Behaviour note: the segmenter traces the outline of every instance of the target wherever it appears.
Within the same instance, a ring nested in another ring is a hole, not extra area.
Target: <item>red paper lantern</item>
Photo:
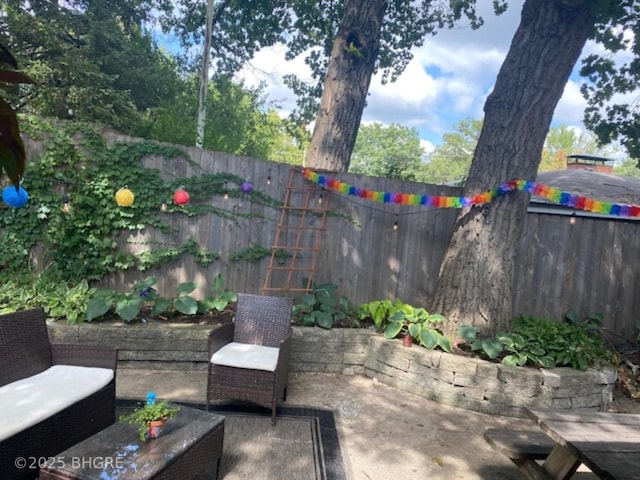
[[[175,192],[173,196],[173,200],[175,204],[180,205],[185,205],[189,203],[189,196],[188,194],[185,190],[181,189]]]

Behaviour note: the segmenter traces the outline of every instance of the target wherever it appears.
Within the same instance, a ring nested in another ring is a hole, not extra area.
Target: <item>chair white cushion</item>
[[[240,368],[262,370],[275,372],[277,364],[279,348],[266,346],[231,342],[214,353],[211,359],[212,363],[217,365]]]
[[[0,442],[22,431],[59,412],[80,400],[96,392],[105,386],[113,379],[114,373],[112,369],[63,365],[55,365],[40,373],[11,383],[0,387]]]

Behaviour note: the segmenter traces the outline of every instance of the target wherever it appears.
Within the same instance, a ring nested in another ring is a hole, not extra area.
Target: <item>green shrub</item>
[[[312,284],[312,291],[301,296],[301,303],[294,305],[293,310],[293,319],[305,326],[312,326],[316,325],[322,328],[331,329],[335,323],[348,318],[355,318],[355,314],[353,306],[348,298],[337,294],[338,285],[329,283],[316,285]],[[306,278],[303,282],[306,286]]]
[[[84,280],[76,283],[47,275],[17,277],[0,284],[0,313],[8,313],[31,308],[42,307],[47,316],[55,320],[65,318],[69,324],[76,324],[86,321],[86,310],[91,297],[95,294],[96,289],[89,286],[88,282]]]
[[[431,349],[438,347],[447,352],[452,352],[452,343],[450,339],[444,336],[437,326],[445,320],[441,314],[431,314],[421,307],[415,307],[396,299],[395,301],[383,300],[362,304],[358,308],[359,319],[371,318],[377,331],[384,329],[384,336],[389,339],[394,338],[401,334],[407,333],[418,343],[426,348]]]
[[[606,348],[604,339],[600,333],[601,321],[598,316],[591,316],[582,322],[570,317],[559,321],[522,315],[513,320],[509,332],[500,333],[494,338],[478,339],[476,328],[469,326],[461,326],[458,333],[470,350],[488,358],[508,365],[553,368],[559,366],[567,366],[583,371],[592,366],[601,366],[606,363],[615,363],[615,353]]]

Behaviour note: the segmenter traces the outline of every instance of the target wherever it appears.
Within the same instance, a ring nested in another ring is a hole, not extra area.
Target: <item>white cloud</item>
[[[476,31],[466,27],[440,31],[437,35],[427,38],[423,46],[414,50],[414,57],[396,82],[382,85],[380,73],[372,78],[366,107],[363,113],[363,122],[394,123],[417,129],[422,140],[431,145],[439,143],[443,134],[451,132],[454,124],[466,118],[482,119],[485,100],[493,87],[498,73],[519,23],[523,0],[513,0],[505,14],[497,17],[492,13],[491,2],[479,2],[479,12],[485,19],[485,25]],[[267,82],[270,99],[277,101],[283,114],[288,114],[295,107],[295,96],[283,84],[282,75],[290,72],[309,80],[310,72],[301,56],[292,61],[284,61],[284,46],[262,50],[238,76],[254,87],[261,81]],[[579,91],[578,65],[565,89],[554,116],[554,124],[563,124],[582,128],[582,117],[586,103]],[[592,43],[587,43],[583,55],[599,51],[600,47]]]
[[[572,80],[570,80],[566,85],[562,96],[558,104],[554,113],[554,122],[559,124],[574,125],[581,125],[584,111],[587,103],[580,92],[580,84]]]

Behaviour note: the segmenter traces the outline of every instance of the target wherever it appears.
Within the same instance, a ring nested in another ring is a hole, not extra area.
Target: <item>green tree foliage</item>
[[[291,75],[286,78],[286,83],[297,95],[298,108],[294,115],[297,120],[307,123],[315,117],[331,52],[342,18],[350,7],[371,2],[368,0],[349,0],[345,1],[321,0],[314,2],[298,0],[246,0],[241,2],[216,2],[212,40],[212,48],[218,73],[232,73],[238,71],[261,48],[281,43],[287,47],[286,59],[292,59],[302,55],[312,72],[311,78],[301,78]],[[387,2],[380,32],[380,51],[376,61],[375,71],[382,71],[385,81],[396,80],[412,58],[411,47],[422,45],[426,36],[435,33],[438,28],[451,27],[464,16],[473,28],[479,28],[484,20],[475,13],[475,2],[462,1],[450,6],[445,2]],[[194,0],[177,0],[178,9],[162,19],[165,28],[175,33],[185,48],[203,45],[202,35],[204,30],[206,2]],[[184,59],[187,67],[193,70],[199,66],[199,53]],[[506,1],[496,0],[494,4],[496,13],[502,13],[506,7]]]
[[[482,126],[482,120],[466,119],[454,125],[453,131],[444,135],[442,143],[438,145],[430,155],[429,161],[425,164],[418,179],[426,183],[463,185],[469,171]],[[594,134],[587,132],[581,132],[566,126],[551,127],[546,138],[538,171],[545,171],[566,169],[567,155],[578,153],[606,157],[611,156],[614,152],[613,148],[599,145]]]
[[[468,118],[455,124],[453,132],[443,135],[443,142],[437,146],[431,154],[429,160],[424,167],[421,180],[428,183],[441,184],[462,184],[466,178],[469,170],[482,125],[482,120],[473,120]]]
[[[203,147],[207,149],[267,159],[280,159],[284,145],[296,149],[292,139],[283,123],[272,108],[266,102],[262,88],[251,89],[225,78],[220,78],[211,81],[208,88],[207,105],[207,119]],[[193,145],[195,141],[199,81],[196,75],[192,75],[183,82],[184,88],[175,97],[163,101],[159,108],[149,111],[145,116],[145,130],[140,132],[141,136],[175,144]],[[297,155],[301,160],[301,151]]]
[[[173,61],[162,53],[148,33],[141,28],[155,2],[148,0],[101,2],[70,1],[59,4],[44,0],[26,1],[7,0],[0,2],[0,9],[5,13],[0,19],[0,34],[24,66],[24,71],[38,82],[38,88],[25,88],[13,91],[13,102],[19,106],[27,100],[30,111],[43,115],[64,118],[72,117],[81,121],[97,121],[121,131],[132,132],[141,124],[142,112],[158,105],[162,99],[173,97],[178,88],[179,80]]]
[[[364,125],[360,127],[353,152],[349,170],[351,172],[386,178],[391,178],[405,180],[416,180],[416,173],[421,167],[424,151],[420,144],[417,130],[394,124],[387,126],[377,123],[370,125]]]
[[[38,82],[37,88],[13,89],[9,95],[10,102],[19,107],[26,104],[31,112],[44,116],[98,123],[131,135],[184,145],[193,145],[195,141],[198,89],[198,75],[180,72],[178,60],[160,49],[153,38],[151,8],[157,13],[167,9],[163,1],[143,0],[116,0],[108,3],[76,1],[57,4],[42,0],[32,2],[0,0],[0,8],[5,14],[0,17],[0,41],[6,39],[23,63],[25,72],[31,74]],[[207,100],[210,113],[207,119],[205,148],[233,153],[278,160],[286,158],[301,160],[303,143],[293,138],[287,123],[281,121],[265,101],[262,87],[251,89],[231,81],[229,76],[217,76],[211,83]]]
[[[596,1],[598,18],[593,39],[604,48],[584,58],[580,74],[589,80],[581,86],[581,92],[588,102],[584,118],[585,125],[595,133],[601,143],[608,144],[616,140],[626,148],[631,157],[640,161],[640,112],[637,95],[640,82],[640,11],[637,0]],[[612,52],[620,55],[613,56]]]
[[[619,165],[614,165],[614,173],[618,175],[632,177],[636,178],[640,178],[640,168],[638,168],[637,162],[631,158],[627,158],[622,161]]]
[[[541,161],[538,170],[543,171],[561,170],[566,168],[567,160],[567,155],[578,154],[607,157],[613,154],[613,148],[610,146],[600,146],[595,135],[589,132],[581,132],[566,126],[552,127],[547,135],[542,153]]]

